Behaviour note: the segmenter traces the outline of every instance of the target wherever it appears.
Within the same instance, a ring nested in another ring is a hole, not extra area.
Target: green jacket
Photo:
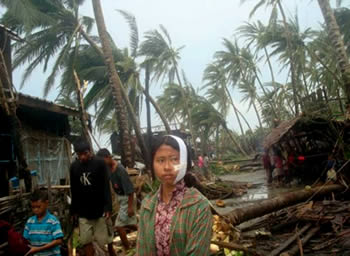
[[[170,230],[170,255],[173,256],[179,255],[184,256],[203,256],[210,255],[210,243],[212,232],[212,216],[208,200],[197,190],[193,188],[189,188],[186,192],[183,199],[174,214]],[[153,195],[148,196],[144,199],[141,207],[139,229],[136,255],[141,256],[156,256],[155,227],[155,217],[159,191]]]

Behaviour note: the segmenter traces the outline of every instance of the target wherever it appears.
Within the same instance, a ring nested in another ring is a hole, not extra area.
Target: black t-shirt
[[[71,209],[72,213],[88,219],[96,219],[102,216],[104,212],[112,210],[110,188],[108,176],[108,170],[104,160],[94,157],[84,164],[77,160],[71,164],[70,170],[71,190],[72,200]]]
[[[110,178],[114,191],[119,195],[129,195],[134,192],[134,187],[127,172],[124,167],[120,164],[119,163],[115,171],[110,174]]]

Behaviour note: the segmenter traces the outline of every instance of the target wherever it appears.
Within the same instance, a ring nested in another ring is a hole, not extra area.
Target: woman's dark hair
[[[153,136],[152,139],[152,170],[153,168],[153,161],[156,153],[159,148],[163,145],[167,145],[178,151],[180,151],[179,145],[177,141],[172,137],[170,136]],[[192,163],[191,150],[188,146],[184,140],[185,145],[187,149],[187,168],[186,173],[184,178],[185,184],[188,187],[194,187],[198,189],[201,193],[203,189],[197,178],[193,175],[191,171],[192,169]]]
[[[178,143],[173,137],[169,136],[154,136],[152,139],[152,164],[153,162],[156,151],[160,148],[161,145],[167,145],[178,151],[180,151],[180,149]],[[184,142],[187,149],[187,168],[186,172],[190,171],[192,168],[192,163],[191,152],[187,144]]]

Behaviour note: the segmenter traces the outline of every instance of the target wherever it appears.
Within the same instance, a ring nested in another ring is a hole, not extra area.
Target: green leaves
[[[138,47],[139,43],[139,39],[138,28],[136,21],[136,18],[130,13],[126,11],[122,10],[116,10],[124,17],[128,24],[130,29],[130,43],[131,55],[134,59],[137,55]]]

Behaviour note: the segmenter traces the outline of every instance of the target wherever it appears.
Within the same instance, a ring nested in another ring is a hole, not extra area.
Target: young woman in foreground
[[[156,176],[161,184],[160,188],[156,193],[145,198],[142,204],[140,215],[139,231],[137,243],[137,250],[136,255],[155,256],[173,256],[177,255],[186,256],[203,256],[210,255],[210,242],[212,231],[212,216],[208,200],[196,189],[188,187],[186,183],[186,173],[191,167],[191,159],[187,147],[181,138],[174,136],[164,136],[154,141],[152,149],[152,154],[153,168]]]

